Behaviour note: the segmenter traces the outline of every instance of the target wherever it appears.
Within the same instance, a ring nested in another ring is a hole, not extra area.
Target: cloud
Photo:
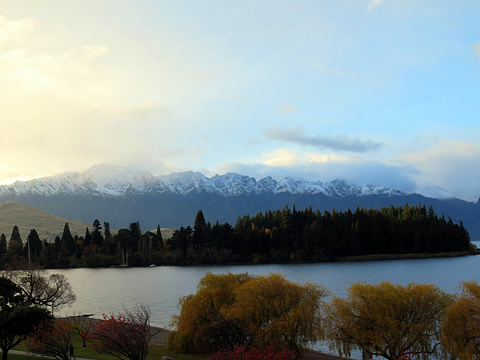
[[[155,116],[166,117],[171,116],[172,112],[168,109],[161,105],[155,104],[151,101],[148,101],[143,104],[139,106],[135,106],[123,107],[115,109],[109,112],[111,115],[125,119],[132,120],[152,120]]]
[[[386,186],[408,192],[414,191],[417,187],[414,177],[420,173],[415,167],[407,165],[403,166],[386,164],[379,161],[370,161],[363,158],[354,157],[322,156],[315,154],[292,152],[285,150],[281,150],[263,155],[263,162],[252,163],[248,164],[238,162],[232,163],[224,163],[216,169],[218,173],[235,172],[255,177],[257,180],[269,175],[278,181],[287,176],[300,177],[310,181],[328,182],[337,179],[345,180],[348,184],[361,185]]]
[[[415,178],[419,186],[423,186],[438,185],[460,198],[468,200],[476,200],[480,195],[480,191],[477,180],[480,176],[480,145],[471,142],[440,139],[434,139],[428,143],[428,150],[411,152],[404,155],[405,161],[422,170]]]
[[[88,45],[83,47],[84,60],[88,62],[98,57],[100,57],[106,54],[109,50],[110,49],[106,46],[102,45],[97,45],[91,46],[93,45]]]
[[[33,29],[38,23],[32,19],[8,20],[5,16],[0,15],[0,42],[15,41],[19,41],[24,39]]]
[[[291,105],[286,104],[281,107],[281,112],[284,114],[289,115],[296,112],[298,109],[295,107]]]
[[[24,50],[16,49],[0,56],[0,63],[1,67],[0,74],[0,81],[7,79],[18,81],[27,86],[27,89],[46,88],[52,87],[57,81],[57,77],[55,74],[55,68],[59,65],[52,57],[47,54],[41,54],[34,56],[27,56]]]
[[[334,151],[344,151],[362,153],[380,148],[382,144],[371,141],[363,141],[357,138],[351,138],[346,135],[337,135],[333,137],[329,137],[320,135],[314,135],[312,136],[304,134],[302,128],[298,128],[294,129],[271,129],[265,132],[266,139],[293,143],[308,146],[312,146],[324,149],[330,149]]]

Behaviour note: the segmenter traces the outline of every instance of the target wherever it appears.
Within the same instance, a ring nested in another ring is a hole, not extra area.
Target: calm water
[[[95,317],[100,317],[104,314],[116,313],[133,306],[138,302],[146,303],[152,311],[152,324],[169,328],[171,316],[178,313],[177,305],[179,298],[196,292],[198,282],[208,270],[214,273],[223,273],[229,271],[234,273],[247,272],[251,274],[267,274],[275,271],[286,275],[289,280],[301,283],[308,281],[323,284],[334,294],[342,297],[346,295],[346,290],[351,283],[363,281],[374,284],[384,280],[404,284],[412,282],[436,284],[447,292],[455,292],[459,281],[472,280],[480,281],[480,255],[454,258],[398,260],[342,263],[263,265],[210,266],[194,267],[168,267],[85,269],[55,270],[52,272],[65,274],[78,298],[71,308],[65,307],[59,311],[63,315],[94,314]]]

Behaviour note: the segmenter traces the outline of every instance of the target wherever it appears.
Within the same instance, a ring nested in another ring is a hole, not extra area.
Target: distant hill
[[[86,228],[92,226],[81,222],[68,220],[61,217],[24,204],[8,201],[0,204],[0,234],[4,233],[9,241],[14,225],[18,226],[22,239],[25,243],[31,229],[35,229],[41,240],[53,241],[57,235],[61,237],[63,232],[64,226],[68,222],[72,235],[84,236]]]
[[[34,207],[10,201],[0,203],[0,234],[4,233],[9,241],[13,227],[18,226],[24,244],[31,230],[35,228],[41,240],[53,241],[56,236],[62,236],[65,223],[68,223],[72,235],[84,236],[87,227],[91,230],[93,225],[76,221],[68,220],[61,217],[39,209]],[[162,234],[164,238],[170,237],[174,230],[169,228],[161,228]],[[111,229],[112,233],[116,233],[116,229]],[[149,230],[155,232],[157,228]],[[146,231],[149,229],[145,229],[141,231]]]

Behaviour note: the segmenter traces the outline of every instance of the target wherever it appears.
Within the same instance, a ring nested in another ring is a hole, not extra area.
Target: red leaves
[[[275,352],[274,347],[267,347],[263,353],[255,348],[248,348],[245,346],[236,346],[230,350],[224,349],[220,350],[212,355],[211,360],[299,360],[300,356],[294,351],[288,350],[284,348],[281,352]]]
[[[52,356],[58,359],[69,360],[69,348],[72,341],[72,326],[68,321],[62,320],[57,320],[53,322],[44,322],[39,324],[27,340],[25,340],[25,345],[30,352],[43,355]]]
[[[92,324],[92,330],[88,337],[93,343],[93,347],[97,352],[111,355],[120,359],[143,360],[147,357],[150,345],[149,344],[154,334],[151,333],[149,324],[150,316],[150,310],[145,306],[140,305],[132,311],[127,311],[125,315],[110,316],[104,315],[102,320]]]

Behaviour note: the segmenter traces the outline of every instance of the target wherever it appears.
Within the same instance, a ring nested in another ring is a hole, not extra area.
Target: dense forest
[[[451,219],[436,215],[432,207],[427,210],[425,206],[411,206],[407,204],[403,207],[385,207],[379,210],[358,208],[354,211],[338,212],[334,209],[330,212],[315,211],[310,208],[300,211],[286,207],[281,210],[261,212],[254,216],[246,215],[238,219],[235,225],[206,222],[202,210],[198,210],[193,226],[179,227],[169,239],[163,239],[160,227],[155,231],[142,232],[138,221],[130,224],[129,228],[112,232],[108,223],[95,220],[91,231],[87,228],[84,236],[72,235],[67,222],[62,235],[52,243],[40,240],[35,230],[31,230],[25,242],[21,238],[18,228],[14,227],[9,242],[3,233],[0,238],[0,265],[6,268],[31,261],[48,268],[66,267],[177,265],[228,263],[254,263],[312,261],[330,261],[345,257],[384,254],[432,254],[469,251],[471,247],[469,234],[462,224],[454,224]]]

